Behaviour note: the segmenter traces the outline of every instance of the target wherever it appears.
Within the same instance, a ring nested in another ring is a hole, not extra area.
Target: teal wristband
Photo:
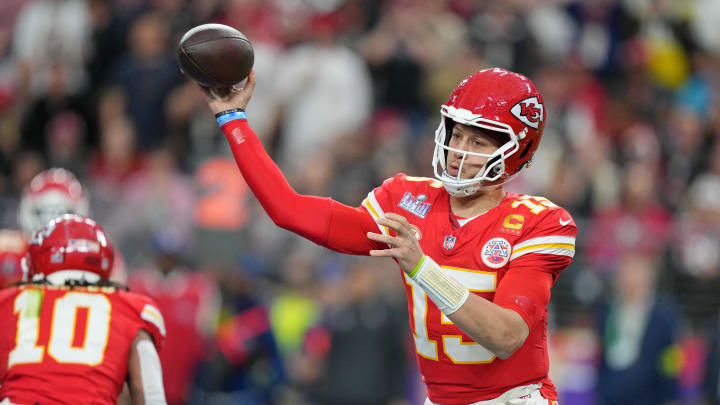
[[[234,112],[234,111],[219,116],[216,118],[217,120],[218,125],[221,127],[227,123],[234,120],[239,119],[247,119],[246,114],[244,111],[240,112]]]

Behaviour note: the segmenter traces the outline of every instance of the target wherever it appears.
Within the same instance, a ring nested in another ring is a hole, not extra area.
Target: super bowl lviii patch
[[[489,267],[495,269],[503,267],[509,260],[512,248],[509,242],[503,238],[494,238],[486,242],[484,246],[483,245],[481,256],[484,263]]]
[[[431,208],[431,203],[425,202],[427,199],[427,195],[423,194],[418,195],[417,197],[409,192],[405,192],[401,200],[398,204],[399,207],[419,217],[424,219]]]

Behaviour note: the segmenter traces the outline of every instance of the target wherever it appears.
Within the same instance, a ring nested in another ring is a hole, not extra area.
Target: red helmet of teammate
[[[67,214],[59,217],[50,222],[45,228],[35,233],[29,243],[28,252],[25,265],[29,280],[42,276],[47,277],[64,271],[63,278],[84,278],[91,282],[96,282],[99,278],[108,279],[112,268],[114,256],[114,250],[103,229],[95,221],[79,215]]]
[[[72,213],[82,215],[88,215],[88,201],[81,184],[71,172],[61,168],[54,168],[42,172],[35,176],[25,190],[21,201],[18,213],[18,221],[24,232],[28,235],[46,226],[48,222],[65,213]]]
[[[493,68],[480,71],[466,78],[455,88],[446,104],[441,107],[442,119],[436,132],[433,164],[436,178],[442,181],[447,191],[454,196],[465,196],[474,194],[482,187],[502,184],[508,181],[524,167],[528,166],[540,142],[546,119],[546,111],[540,94],[533,83],[525,76],[500,68]],[[449,147],[450,136],[456,123],[474,126],[506,135],[508,139],[493,154],[481,154]],[[487,158],[487,162],[474,178],[467,179],[460,178],[460,171],[456,177],[447,173],[447,157],[449,152],[462,153],[461,167],[469,155]]]

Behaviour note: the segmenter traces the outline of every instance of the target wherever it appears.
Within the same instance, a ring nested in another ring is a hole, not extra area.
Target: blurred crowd
[[[501,66],[532,77],[542,94],[549,113],[544,138],[531,167],[509,185],[511,191],[544,196],[570,210],[580,230],[575,261],[558,280],[551,303],[551,373],[564,404],[720,403],[720,124],[720,2],[713,0],[264,0],[3,0],[0,4],[0,228],[18,229],[17,212],[22,194],[35,174],[50,167],[63,167],[78,176],[89,195],[90,215],[104,227],[123,257],[130,287],[155,297],[168,323],[168,342],[162,356],[168,400],[172,404],[420,404],[424,398],[407,329],[406,301],[400,273],[391,260],[340,257],[275,227],[249,193],[200,90],[180,73],[174,60],[179,39],[190,27],[212,21],[242,30],[253,44],[258,85],[247,111],[250,123],[296,190],[357,206],[371,189],[398,172],[430,177],[434,130],[439,122],[439,107],[462,77],[486,67]]]

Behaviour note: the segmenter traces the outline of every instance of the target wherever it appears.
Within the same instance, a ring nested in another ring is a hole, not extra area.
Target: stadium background
[[[720,3],[714,0],[529,0],[495,1],[445,0],[3,0],[0,5],[0,228],[17,228],[16,214],[23,187],[42,169],[60,165],[77,174],[90,194],[91,215],[103,225],[123,255],[130,281],[157,297],[176,342],[165,359],[175,403],[418,404],[424,399],[407,330],[404,294],[398,270],[391,261],[344,257],[314,246],[273,225],[246,188],[200,91],[180,75],[174,57],[179,37],[190,27],[207,22],[228,23],[245,33],[255,46],[258,85],[248,110],[249,121],[298,192],[326,196],[356,206],[373,187],[398,172],[431,177],[431,154],[439,106],[463,76],[485,67],[501,66],[529,75],[543,93],[549,120],[533,166],[510,184],[509,190],[545,196],[571,212],[580,230],[575,259],[554,288],[551,304],[551,373],[564,404],[620,403],[603,393],[618,392],[637,403],[649,381],[658,376],[669,386],[665,400],[680,403],[716,403],[720,400],[717,345],[720,301],[720,62]],[[154,268],[173,270],[158,281]],[[671,345],[653,342],[668,335]]]

